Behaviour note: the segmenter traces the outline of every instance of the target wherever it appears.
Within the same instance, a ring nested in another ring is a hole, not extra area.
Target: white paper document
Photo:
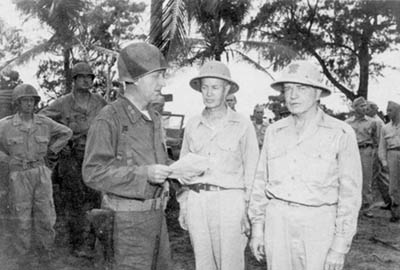
[[[210,168],[210,162],[206,157],[191,153],[188,153],[173,164],[169,166],[172,170],[172,174],[167,177],[171,178],[175,178],[179,180],[179,178],[191,178],[203,174],[206,170]]]

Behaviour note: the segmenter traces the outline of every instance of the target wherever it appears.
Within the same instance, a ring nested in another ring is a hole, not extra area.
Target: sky
[[[268,75],[261,71],[257,70],[245,63],[236,60],[226,63],[230,69],[232,78],[239,84],[240,88],[236,94],[238,102],[236,107],[237,111],[247,115],[251,115],[255,104],[268,103],[268,96],[277,94],[277,92],[270,87],[272,80]],[[203,108],[202,99],[200,93],[190,88],[189,81],[198,74],[198,66],[186,67],[173,71],[163,92],[167,94],[173,94],[173,101],[166,104],[165,109],[174,113],[185,114],[186,120],[192,116],[199,113]],[[377,103],[381,110],[385,111],[388,100],[392,100],[400,103],[400,51],[389,52],[379,56],[376,59],[391,65],[397,68],[397,70],[387,69],[383,70],[383,77],[370,80],[369,99]],[[22,29],[24,35],[28,37],[31,46],[44,38],[48,38],[50,35],[46,28],[40,25],[37,20],[31,18],[25,21],[26,17],[17,12],[11,0],[0,0],[0,18],[4,20],[8,25]],[[322,99],[322,103],[337,112],[349,111],[349,104],[345,99],[343,94],[337,92],[326,98]],[[38,84],[34,75],[36,71],[38,58],[30,62],[15,68],[20,74],[23,81],[38,87]],[[143,17],[144,22],[142,27],[145,32],[149,25],[149,19],[144,14]],[[266,110],[267,117],[272,117],[272,113]],[[275,78],[279,77],[279,73],[272,73]]]

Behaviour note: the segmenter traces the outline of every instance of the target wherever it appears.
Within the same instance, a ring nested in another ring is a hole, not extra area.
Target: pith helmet
[[[206,78],[216,78],[224,80],[230,83],[231,84],[231,88],[228,94],[232,94],[238,91],[239,90],[239,86],[236,82],[231,79],[231,76],[230,71],[226,65],[218,61],[211,61],[206,63],[201,67],[199,71],[199,75],[191,80],[190,82],[190,86],[194,89],[198,91],[201,91],[201,79]]]
[[[332,92],[324,85],[322,83],[323,76],[318,67],[318,66],[309,61],[302,60],[300,61],[296,61],[290,64],[284,69],[280,78],[276,81],[271,84],[271,87],[276,90],[282,92],[283,90],[283,84],[288,83],[295,83],[314,87],[322,90],[321,97],[329,96]]]
[[[23,97],[34,97],[36,102],[38,103],[40,100],[41,99],[37,91],[32,85],[28,84],[20,84],[14,88],[12,95],[12,101],[14,104],[18,101],[17,100]]]
[[[92,70],[92,69],[88,63],[84,62],[77,62],[72,68],[72,78],[74,78],[78,75],[90,75],[94,78],[95,76]]]
[[[168,67],[167,63],[164,57],[158,48],[153,45],[147,43],[141,42],[137,42],[129,45],[122,49],[119,55],[118,60],[119,81],[129,82],[133,83],[139,77],[155,71],[166,70]]]

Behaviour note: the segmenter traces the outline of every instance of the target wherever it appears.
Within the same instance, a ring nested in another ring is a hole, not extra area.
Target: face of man
[[[365,102],[361,102],[359,103],[355,105],[354,104],[354,109],[355,113],[362,116],[366,114],[367,108],[367,103]]]
[[[36,101],[34,97],[21,97],[19,100],[19,112],[21,113],[28,114],[32,114],[34,111],[36,103]]]
[[[162,88],[165,87],[166,83],[165,78],[165,70],[158,70],[160,71],[155,71],[144,76],[138,79],[136,85],[143,102],[146,104],[149,104],[153,102],[156,102],[162,98],[161,93]]]
[[[201,80],[201,91],[203,99],[203,102],[206,108],[211,109],[221,108],[221,107],[225,105],[225,100],[230,87],[228,83],[223,80],[215,78],[204,78],[202,79]]]
[[[264,115],[264,109],[261,107],[256,107],[254,110],[254,118],[257,123],[262,123]]]
[[[365,111],[366,115],[367,115],[371,117],[374,117],[376,115],[377,111],[376,105],[375,107],[373,104],[367,104],[366,109],[366,113]]]
[[[317,107],[317,103],[319,99],[321,94],[321,90],[318,90],[310,86],[303,85],[294,83],[284,83],[283,89],[286,105],[291,114],[298,115],[304,114],[312,109]]]
[[[391,104],[390,103],[387,107],[387,114],[390,120],[393,121],[397,121],[397,120],[399,117],[399,111],[400,113],[399,107],[395,106]]]
[[[86,74],[88,75],[82,74],[80,74],[75,77],[74,85],[74,89],[80,91],[89,91],[91,87],[92,88],[94,79],[92,75]]]
[[[226,101],[227,105],[233,110],[235,110],[235,106],[237,102],[236,99],[236,97],[232,94],[228,95],[227,94]]]

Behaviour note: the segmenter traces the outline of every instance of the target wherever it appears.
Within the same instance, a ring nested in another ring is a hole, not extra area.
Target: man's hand
[[[246,214],[244,214],[241,220],[241,229],[242,233],[244,233],[248,238],[250,235],[250,222]]]
[[[256,259],[256,260],[260,262],[264,260],[265,256],[264,238],[260,236],[254,236],[256,237],[252,237],[250,241],[250,248],[252,252],[252,253]]]
[[[327,256],[325,261],[324,270],[342,270],[344,265],[345,255],[344,253],[340,253],[330,249],[328,252]]]
[[[183,206],[182,202],[180,205],[180,210],[178,220],[180,225],[182,229],[187,230],[188,230],[187,219],[187,211],[186,206]]]
[[[149,182],[155,184],[160,184],[164,182],[166,178],[170,175],[172,171],[168,166],[164,165],[157,164],[155,165],[150,165],[148,168],[148,174]]]

